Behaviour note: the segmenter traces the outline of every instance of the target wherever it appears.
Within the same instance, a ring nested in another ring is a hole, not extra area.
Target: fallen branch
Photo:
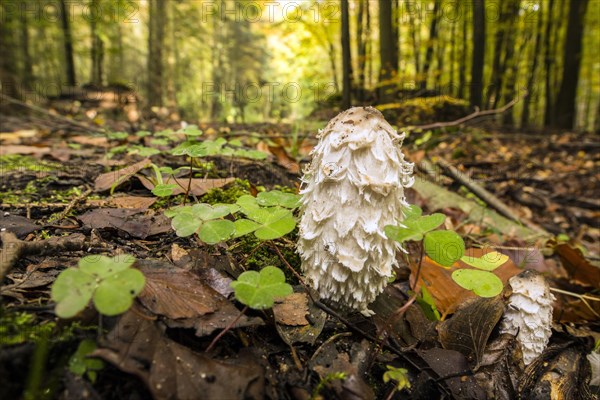
[[[478,184],[468,176],[463,173],[440,157],[436,162],[445,172],[448,175],[453,179],[466,187],[489,206],[505,217],[518,223],[520,223],[537,232],[544,232],[541,228],[529,221],[519,218],[510,208],[494,195]]]
[[[32,242],[23,241],[18,239],[12,232],[1,232],[0,237],[2,244],[0,251],[0,283],[21,257],[36,255],[46,256],[76,251],[85,251],[97,245],[97,242],[85,240],[84,235],[75,235]]]
[[[511,101],[502,107],[497,109],[488,110],[482,111],[477,107],[475,112],[466,116],[461,118],[454,121],[444,122],[439,122],[423,125],[411,126],[401,129],[404,131],[414,131],[434,129],[457,126],[474,119],[480,117],[499,114],[503,113],[511,108],[520,101],[520,100],[528,95],[527,91],[521,98],[516,98]]]
[[[105,131],[103,129],[82,123],[68,118],[58,114],[53,114],[46,110],[40,107],[30,104],[28,104],[14,98],[1,93],[0,92],[0,97],[7,101],[7,102],[21,106],[45,115],[62,121],[75,126],[88,130],[94,131],[99,133],[103,133]]]

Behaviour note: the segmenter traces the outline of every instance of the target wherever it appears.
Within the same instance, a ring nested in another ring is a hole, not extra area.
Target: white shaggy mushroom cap
[[[509,333],[517,336],[517,340],[520,344],[522,349],[524,364],[528,365],[545,350],[550,338],[552,322],[552,304],[555,298],[551,292],[548,283],[544,277],[535,271],[527,270],[509,279],[509,283],[512,289],[512,293],[508,300],[508,307],[504,314],[500,329],[501,333]]]
[[[337,115],[318,136],[319,142],[312,152],[312,162],[304,172],[303,181],[300,230],[298,250],[302,260],[302,268],[309,282],[320,294],[321,298],[331,299],[344,306],[359,310],[367,315],[372,314],[367,307],[384,289],[396,264],[395,253],[400,247],[398,243],[387,238],[384,232],[384,225],[397,225],[403,218],[403,210],[407,205],[403,189],[413,184],[413,164],[405,161],[400,148],[405,134],[399,135],[377,109],[370,107],[354,107]]]

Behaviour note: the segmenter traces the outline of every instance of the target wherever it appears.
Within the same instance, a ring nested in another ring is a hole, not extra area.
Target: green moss
[[[61,168],[60,164],[39,160],[33,157],[13,154],[5,155],[0,156],[0,173],[5,173],[11,171],[23,171],[46,172],[57,170]]]
[[[45,322],[39,323],[35,315],[22,312],[5,312],[0,317],[0,347],[5,346],[9,346],[21,344],[27,342],[33,342],[38,340],[42,337],[53,332],[57,325],[53,322]]]
[[[235,181],[227,185],[223,188],[218,188],[212,189],[200,198],[201,202],[212,204],[219,203],[231,204],[236,202],[240,196],[250,194],[250,190],[251,186],[249,180],[236,179]]]

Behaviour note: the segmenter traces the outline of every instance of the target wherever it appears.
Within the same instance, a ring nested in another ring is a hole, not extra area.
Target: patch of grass
[[[14,154],[4,155],[0,156],[0,174],[2,174],[11,171],[23,171],[46,172],[62,169],[60,164],[39,160],[34,157]]]

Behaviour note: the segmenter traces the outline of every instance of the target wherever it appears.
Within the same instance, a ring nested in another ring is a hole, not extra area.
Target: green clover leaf
[[[253,309],[264,309],[271,308],[274,303],[274,299],[278,297],[285,297],[293,292],[292,288],[289,284],[285,283],[285,275],[280,269],[272,266],[267,266],[259,272],[255,271],[247,271],[241,274],[238,279],[230,284],[234,291],[237,300]]]
[[[423,243],[426,254],[434,261],[444,266],[449,267],[461,258],[465,252],[465,245],[463,239],[454,231],[439,230],[426,233],[425,238]]]
[[[492,271],[499,267],[508,261],[509,257],[506,255],[495,251],[484,254],[482,257],[472,257],[464,255],[460,260],[473,267],[483,270],[488,271]]]
[[[472,290],[477,295],[481,297],[493,297],[501,293],[503,289],[503,283],[496,275],[491,272],[473,269],[457,269],[452,274],[452,279],[459,285],[468,290]]]

